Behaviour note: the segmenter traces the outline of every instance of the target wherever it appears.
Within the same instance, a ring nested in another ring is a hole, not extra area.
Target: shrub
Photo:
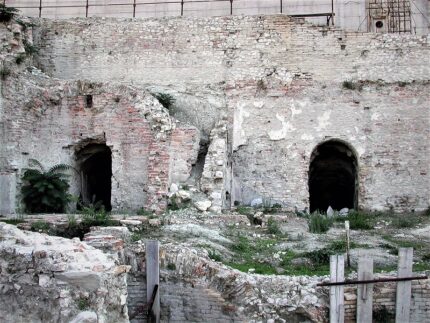
[[[14,18],[19,11],[19,10],[13,7],[8,7],[4,4],[0,4],[0,22],[3,23],[8,22]]]
[[[329,230],[333,223],[333,220],[325,215],[319,214],[318,212],[314,212],[314,213],[310,215],[308,222],[309,228],[309,232],[314,233],[325,233]]]
[[[168,263],[167,265],[167,269],[170,270],[176,270],[176,265],[173,263]]]
[[[41,220],[39,220],[31,224],[31,229],[32,231],[41,232],[45,232],[49,231],[50,227],[49,223],[46,222]]]
[[[152,95],[159,101],[159,102],[162,106],[169,110],[172,106],[175,101],[175,100],[172,95],[165,93],[156,93]]]
[[[240,205],[236,207],[236,210],[239,214],[244,215],[252,215],[253,213],[253,208],[248,206],[242,206]]]
[[[72,167],[65,164],[58,164],[52,167],[47,172],[38,161],[34,159],[30,159],[30,163],[36,166],[37,168],[26,169],[22,177],[23,184],[21,188],[21,191],[26,211],[30,213],[60,213],[64,212],[68,203],[72,199],[68,192],[69,185],[66,179],[68,175],[67,176],[64,172]]]
[[[281,231],[277,222],[273,218],[269,218],[267,225],[267,229],[270,234],[280,234],[281,232]]]
[[[371,222],[371,216],[368,214],[358,211],[351,211],[348,215],[346,219],[350,221],[350,229],[355,230],[369,230],[373,228],[373,227],[370,222]]]
[[[101,206],[96,203],[95,205],[92,204],[88,206],[83,206],[82,211],[81,220],[83,225],[87,227],[94,226],[108,226],[114,223],[112,220],[111,215],[107,212],[102,204]]]

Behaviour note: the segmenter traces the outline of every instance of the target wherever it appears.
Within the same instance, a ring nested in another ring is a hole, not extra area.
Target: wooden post
[[[147,293],[147,304],[150,304],[153,294],[154,288],[159,286],[159,242],[155,240],[147,240],[145,244],[146,244],[146,271]],[[154,322],[159,323],[160,319],[160,299],[159,288],[157,293],[156,293],[153,305],[152,312],[154,318]]]
[[[373,284],[365,284],[357,286],[357,323],[372,323],[372,317],[373,295]],[[359,258],[358,267],[358,280],[369,280],[373,279],[373,259],[366,254],[362,255],[360,254]]]
[[[330,323],[344,323],[344,286],[330,286]],[[330,257],[330,274],[331,282],[344,282],[344,255],[335,255]]]
[[[350,225],[349,221],[345,221],[346,240],[346,246],[347,264],[348,268],[352,267],[351,266],[350,261]]]
[[[397,283],[396,304],[396,316],[395,323],[409,323],[410,312],[411,298],[411,281],[403,281]],[[398,276],[399,278],[404,277],[412,277],[413,248],[399,248]]]

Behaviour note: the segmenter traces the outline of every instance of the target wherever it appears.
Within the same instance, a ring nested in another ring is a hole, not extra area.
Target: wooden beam
[[[410,312],[411,298],[411,281],[404,281],[397,284],[396,299],[396,316],[395,323],[409,323]],[[412,274],[413,248],[399,248],[398,276],[399,278],[404,277],[410,277]]]
[[[147,293],[147,298],[146,303],[149,304],[153,301],[152,309],[148,309],[149,313],[149,317],[152,317],[151,322],[160,323],[160,295],[158,285],[159,287],[159,242],[155,240],[147,240],[145,244],[146,246],[146,271]],[[155,288],[157,288],[154,299],[153,300],[153,295]]]
[[[330,323],[344,323],[344,286],[330,286]],[[330,277],[331,282],[344,282],[344,255],[335,255],[330,257]]]
[[[357,287],[357,323],[372,323],[372,317],[373,295],[373,284],[364,284]],[[358,280],[373,280],[373,259],[368,256],[368,254],[364,254],[359,256],[358,269]]]

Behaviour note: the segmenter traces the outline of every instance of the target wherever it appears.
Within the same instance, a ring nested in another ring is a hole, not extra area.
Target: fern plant
[[[29,162],[31,166],[36,167],[26,169],[22,177],[23,184],[21,188],[22,198],[27,212],[32,213],[60,213],[65,211],[67,205],[71,199],[71,195],[68,194],[69,184],[67,179],[68,175],[64,172],[72,168],[71,166],[64,164],[58,164],[45,171],[45,169],[40,162],[34,159],[30,159]]]

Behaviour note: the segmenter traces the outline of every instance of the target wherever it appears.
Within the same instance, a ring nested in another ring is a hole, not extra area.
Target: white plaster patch
[[[292,117],[294,117],[294,116],[302,113],[302,110],[300,109],[295,109],[295,107],[293,103],[290,108],[291,109]]]
[[[248,144],[247,143],[247,139],[245,131],[243,126],[244,119],[250,116],[249,112],[248,112],[244,109],[246,105],[245,103],[239,103],[237,107],[234,112],[233,131],[233,140],[232,144],[233,150],[237,150],[240,146]],[[257,106],[258,102],[254,102],[254,105]]]
[[[321,116],[317,118],[318,121],[317,130],[320,131],[327,127],[330,123],[329,120],[331,115],[331,111],[325,111]]]
[[[371,115],[371,120],[374,121],[378,120],[379,118],[379,114],[377,113],[375,113]]]
[[[285,117],[282,116],[278,114],[276,114],[276,118],[281,122],[282,128],[278,130],[273,130],[268,132],[269,139],[275,141],[280,140],[285,138],[287,133],[290,131],[296,130],[295,129],[289,121],[285,122]]]
[[[312,135],[308,134],[304,134],[301,136],[301,140],[313,140],[314,138]]]

